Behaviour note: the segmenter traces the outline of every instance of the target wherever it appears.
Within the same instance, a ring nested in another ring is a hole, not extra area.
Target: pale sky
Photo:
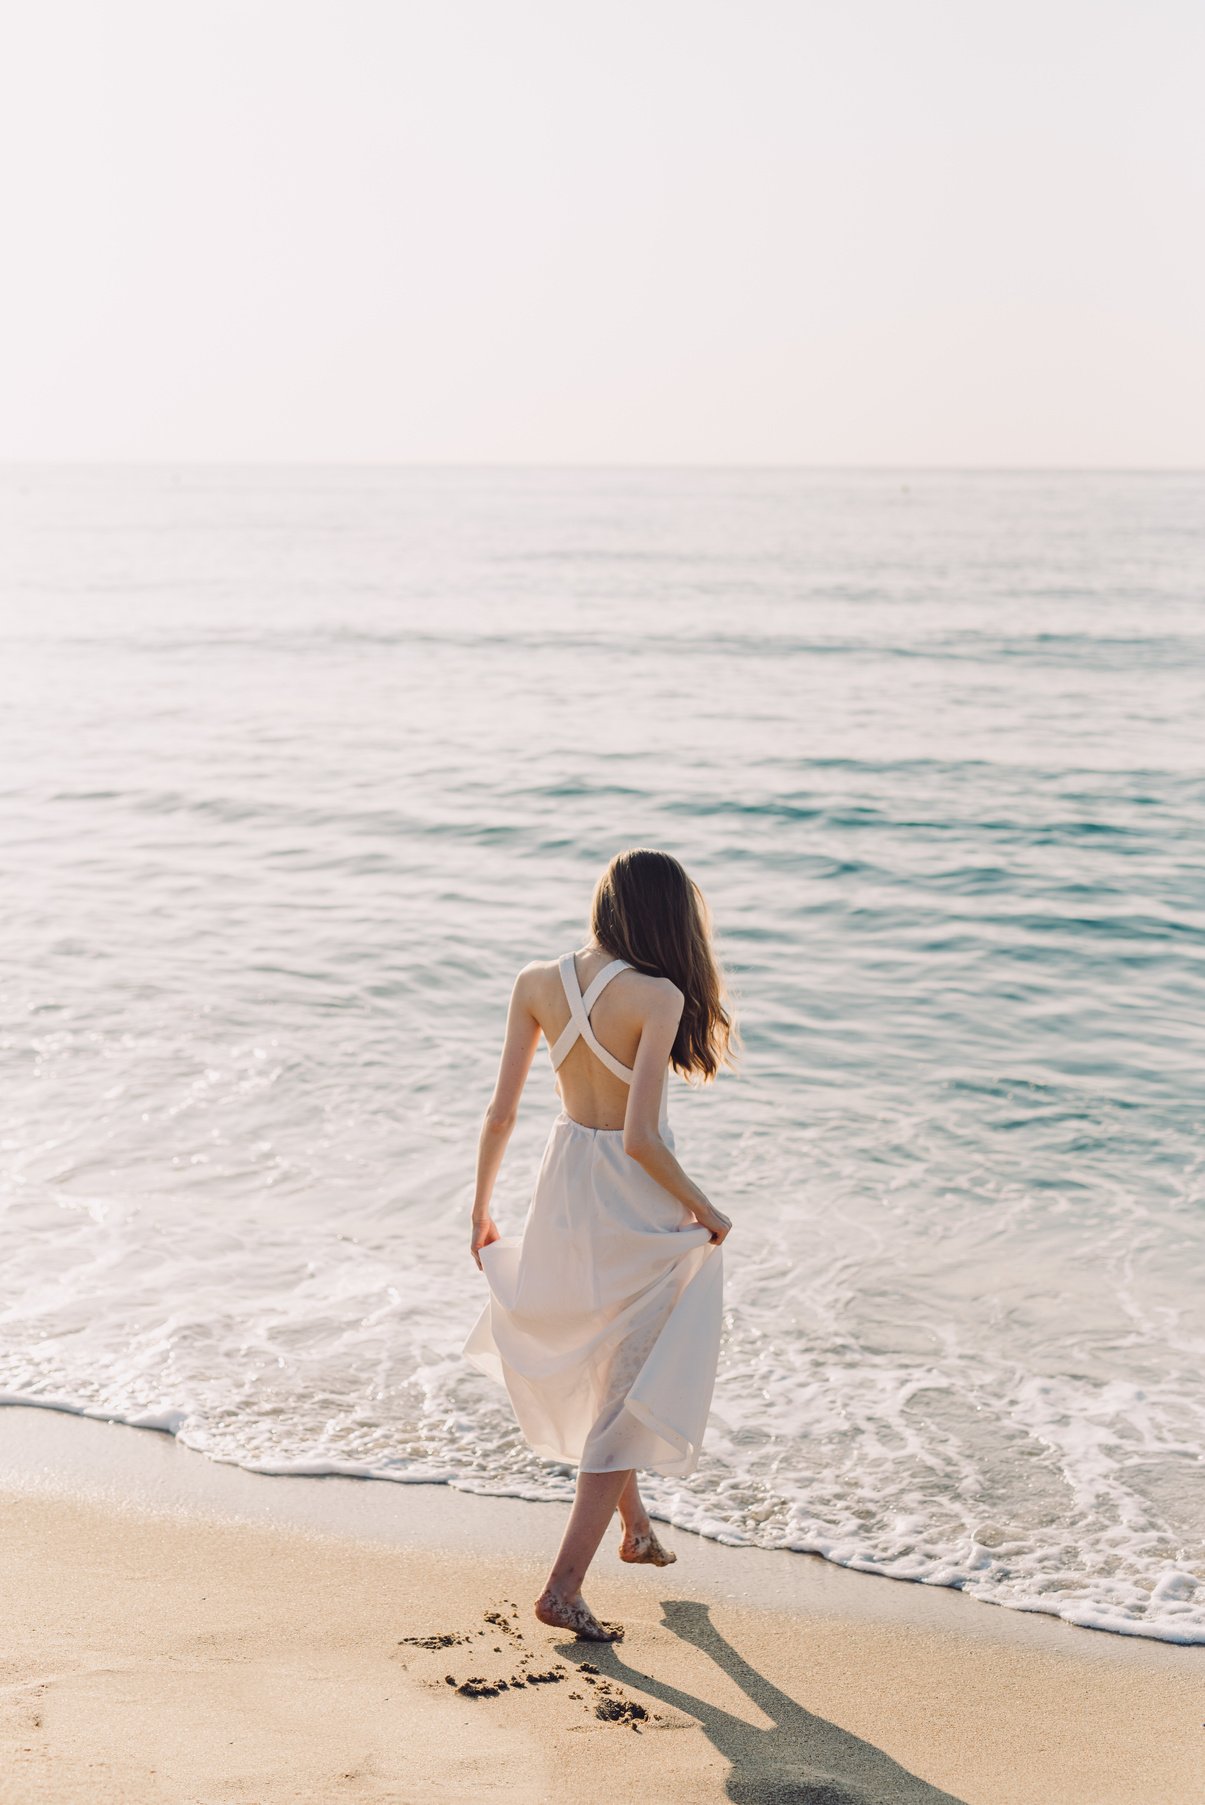
[[[570,463],[726,463],[1205,466],[1205,9],[1198,0],[245,0],[31,0],[7,11],[0,47],[0,458]]]

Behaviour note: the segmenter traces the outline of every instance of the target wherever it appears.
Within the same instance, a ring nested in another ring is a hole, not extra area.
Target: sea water
[[[475,1145],[517,969],[583,943],[592,882],[618,847],[658,845],[680,856],[708,894],[744,1037],[741,1071],[704,1091],[670,1087],[679,1156],[735,1226],[726,1245],[726,1323],[712,1418],[697,1474],[646,1486],[658,1517],[724,1541],[790,1548],[1106,1630],[1205,1641],[1205,1315],[1205,479],[1199,475],[195,468],[174,470],[8,470],[0,481],[0,956],[0,1389],[7,1396],[168,1429],[209,1456],[276,1473],[349,1472],[539,1498],[568,1498],[574,1476],[522,1445],[505,1394],[457,1357],[486,1289],[467,1247]],[[495,1196],[500,1227],[517,1231],[557,1100],[541,1046]]]

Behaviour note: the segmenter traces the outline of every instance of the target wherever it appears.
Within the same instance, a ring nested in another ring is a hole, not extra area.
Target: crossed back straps
[[[549,1050],[553,1070],[557,1069],[580,1036],[604,1065],[620,1079],[630,1085],[634,1075],[632,1069],[624,1065],[599,1042],[589,1020],[590,1012],[602,991],[619,972],[632,968],[628,962],[618,958],[611,961],[594,977],[583,996],[577,977],[574,955],[571,951],[558,959],[558,967],[571,1014],[569,1022]]]

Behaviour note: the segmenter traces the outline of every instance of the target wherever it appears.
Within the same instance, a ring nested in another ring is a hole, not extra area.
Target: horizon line
[[[1182,475],[1205,474],[1205,463],[1127,464],[962,463],[751,461],[686,461],[438,459],[347,458],[205,457],[171,455],[151,458],[111,457],[0,457],[0,470],[59,469],[137,469],[141,470],[202,469],[397,470],[498,471],[799,472],[853,474],[1052,474]]]

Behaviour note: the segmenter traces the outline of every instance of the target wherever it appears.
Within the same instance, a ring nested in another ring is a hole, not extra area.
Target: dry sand
[[[444,1488],[256,1476],[208,1462],[158,1435],[41,1411],[0,1409],[4,1641],[0,1688],[1,1805],[371,1801],[522,1800],[906,1802],[910,1805],[1185,1805],[1204,1796],[1205,1652],[1109,1636],[984,1605],[947,1592],[846,1572],[814,1558],[723,1547],[669,1531],[680,1561],[664,1570],[621,1567],[609,1537],[586,1592],[599,1614],[627,1622],[624,1642],[593,1647],[539,1626],[529,1612],[564,1514],[562,1507],[467,1495]],[[507,1685],[482,1697],[458,1689],[476,1676]]]

